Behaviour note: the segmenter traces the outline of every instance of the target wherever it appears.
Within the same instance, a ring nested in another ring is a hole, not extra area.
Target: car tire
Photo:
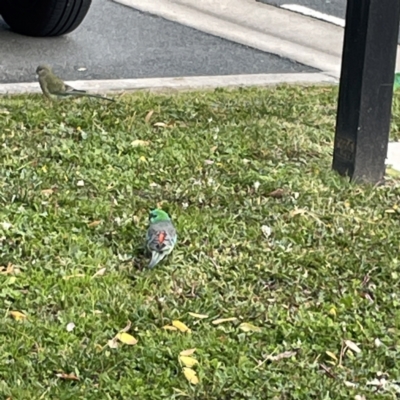
[[[10,27],[14,31],[23,35],[40,37],[53,36],[59,36],[71,32],[78,27],[86,15],[91,4],[91,0],[0,0],[0,13],[4,20]]]

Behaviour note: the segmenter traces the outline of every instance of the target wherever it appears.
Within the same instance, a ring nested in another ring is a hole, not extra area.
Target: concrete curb
[[[162,91],[197,89],[224,87],[255,86],[267,86],[285,83],[290,84],[302,84],[306,85],[321,84],[336,84],[337,80],[321,73],[299,73],[289,74],[261,74],[239,75],[213,76],[205,76],[166,78],[129,79],[113,80],[68,81],[66,83],[78,89],[87,90],[92,93],[96,93],[119,92],[141,90]],[[20,83],[0,84],[0,95],[9,94],[41,93],[38,82],[32,83]]]
[[[307,16],[251,0],[153,0],[149,1],[137,0],[114,0],[115,2],[149,13],[165,18],[216,36],[286,58],[293,60],[305,65],[313,67],[335,78],[340,79],[341,60],[343,37],[344,31],[342,27]],[[398,52],[396,70],[400,70],[400,52]]]

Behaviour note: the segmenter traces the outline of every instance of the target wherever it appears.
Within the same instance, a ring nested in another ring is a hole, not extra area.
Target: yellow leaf
[[[146,158],[143,156],[142,155],[139,159],[139,161],[144,162],[146,162]]]
[[[45,195],[49,195],[53,194],[54,190],[52,189],[45,189],[40,192]]]
[[[194,348],[190,349],[184,350],[179,353],[182,356],[189,356],[193,354],[194,354],[194,353],[196,350],[196,348]]]
[[[199,383],[199,381],[196,373],[193,369],[186,367],[185,366],[182,370],[186,378],[191,384],[195,385]]]
[[[208,318],[208,315],[203,314],[199,314],[190,312],[188,312],[188,314],[195,318],[204,319],[204,318]]]
[[[177,331],[177,328],[173,326],[169,325],[165,325],[164,327],[163,325],[163,329],[167,330],[176,331]]]
[[[132,147],[147,146],[151,143],[149,141],[139,140],[134,140],[131,144]]]
[[[145,118],[145,123],[149,123],[150,120],[154,112],[154,110],[150,110],[147,114]]]
[[[245,332],[261,332],[261,328],[256,326],[249,323],[243,322],[245,323],[241,323],[239,326],[240,329]]]
[[[335,354],[329,351],[326,351],[326,354],[330,357],[336,361],[338,361],[338,360]]]
[[[187,356],[183,356],[181,355],[177,358],[179,358],[179,361],[187,367],[192,367],[197,364],[198,364],[198,361],[192,357]]]
[[[125,332],[120,332],[122,333],[118,333],[117,336],[116,336],[119,341],[125,344],[132,345],[138,344],[137,343],[138,341],[131,335]]]
[[[165,123],[161,122],[158,122],[154,123],[154,126],[157,127],[165,127],[168,125]]]
[[[174,320],[172,323],[172,325],[178,329],[178,330],[182,332],[186,332],[190,333],[191,331],[186,325],[178,320]]]
[[[16,320],[18,321],[26,319],[27,317],[26,315],[18,311],[10,311],[10,315]]]
[[[44,173],[47,173],[47,168],[45,165],[41,168]]]
[[[336,317],[336,308],[333,306],[328,312],[328,314],[333,316]]]
[[[225,318],[217,319],[213,321],[212,320],[212,324],[216,325],[226,322],[232,322],[237,320],[237,318],[235,317],[231,317],[229,318]]]

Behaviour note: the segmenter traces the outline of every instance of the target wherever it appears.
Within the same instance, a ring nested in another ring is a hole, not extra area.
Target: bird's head
[[[160,209],[153,209],[149,214],[149,222],[152,223],[163,221],[169,221],[170,219],[170,217],[168,213]]]
[[[49,66],[45,65],[39,65],[36,70],[37,75],[42,76],[46,75],[46,74],[51,72],[51,68]]]

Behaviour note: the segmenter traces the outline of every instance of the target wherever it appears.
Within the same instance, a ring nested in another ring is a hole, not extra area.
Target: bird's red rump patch
[[[162,231],[158,233],[158,241],[159,243],[163,243],[166,237],[166,233],[163,231]]]

